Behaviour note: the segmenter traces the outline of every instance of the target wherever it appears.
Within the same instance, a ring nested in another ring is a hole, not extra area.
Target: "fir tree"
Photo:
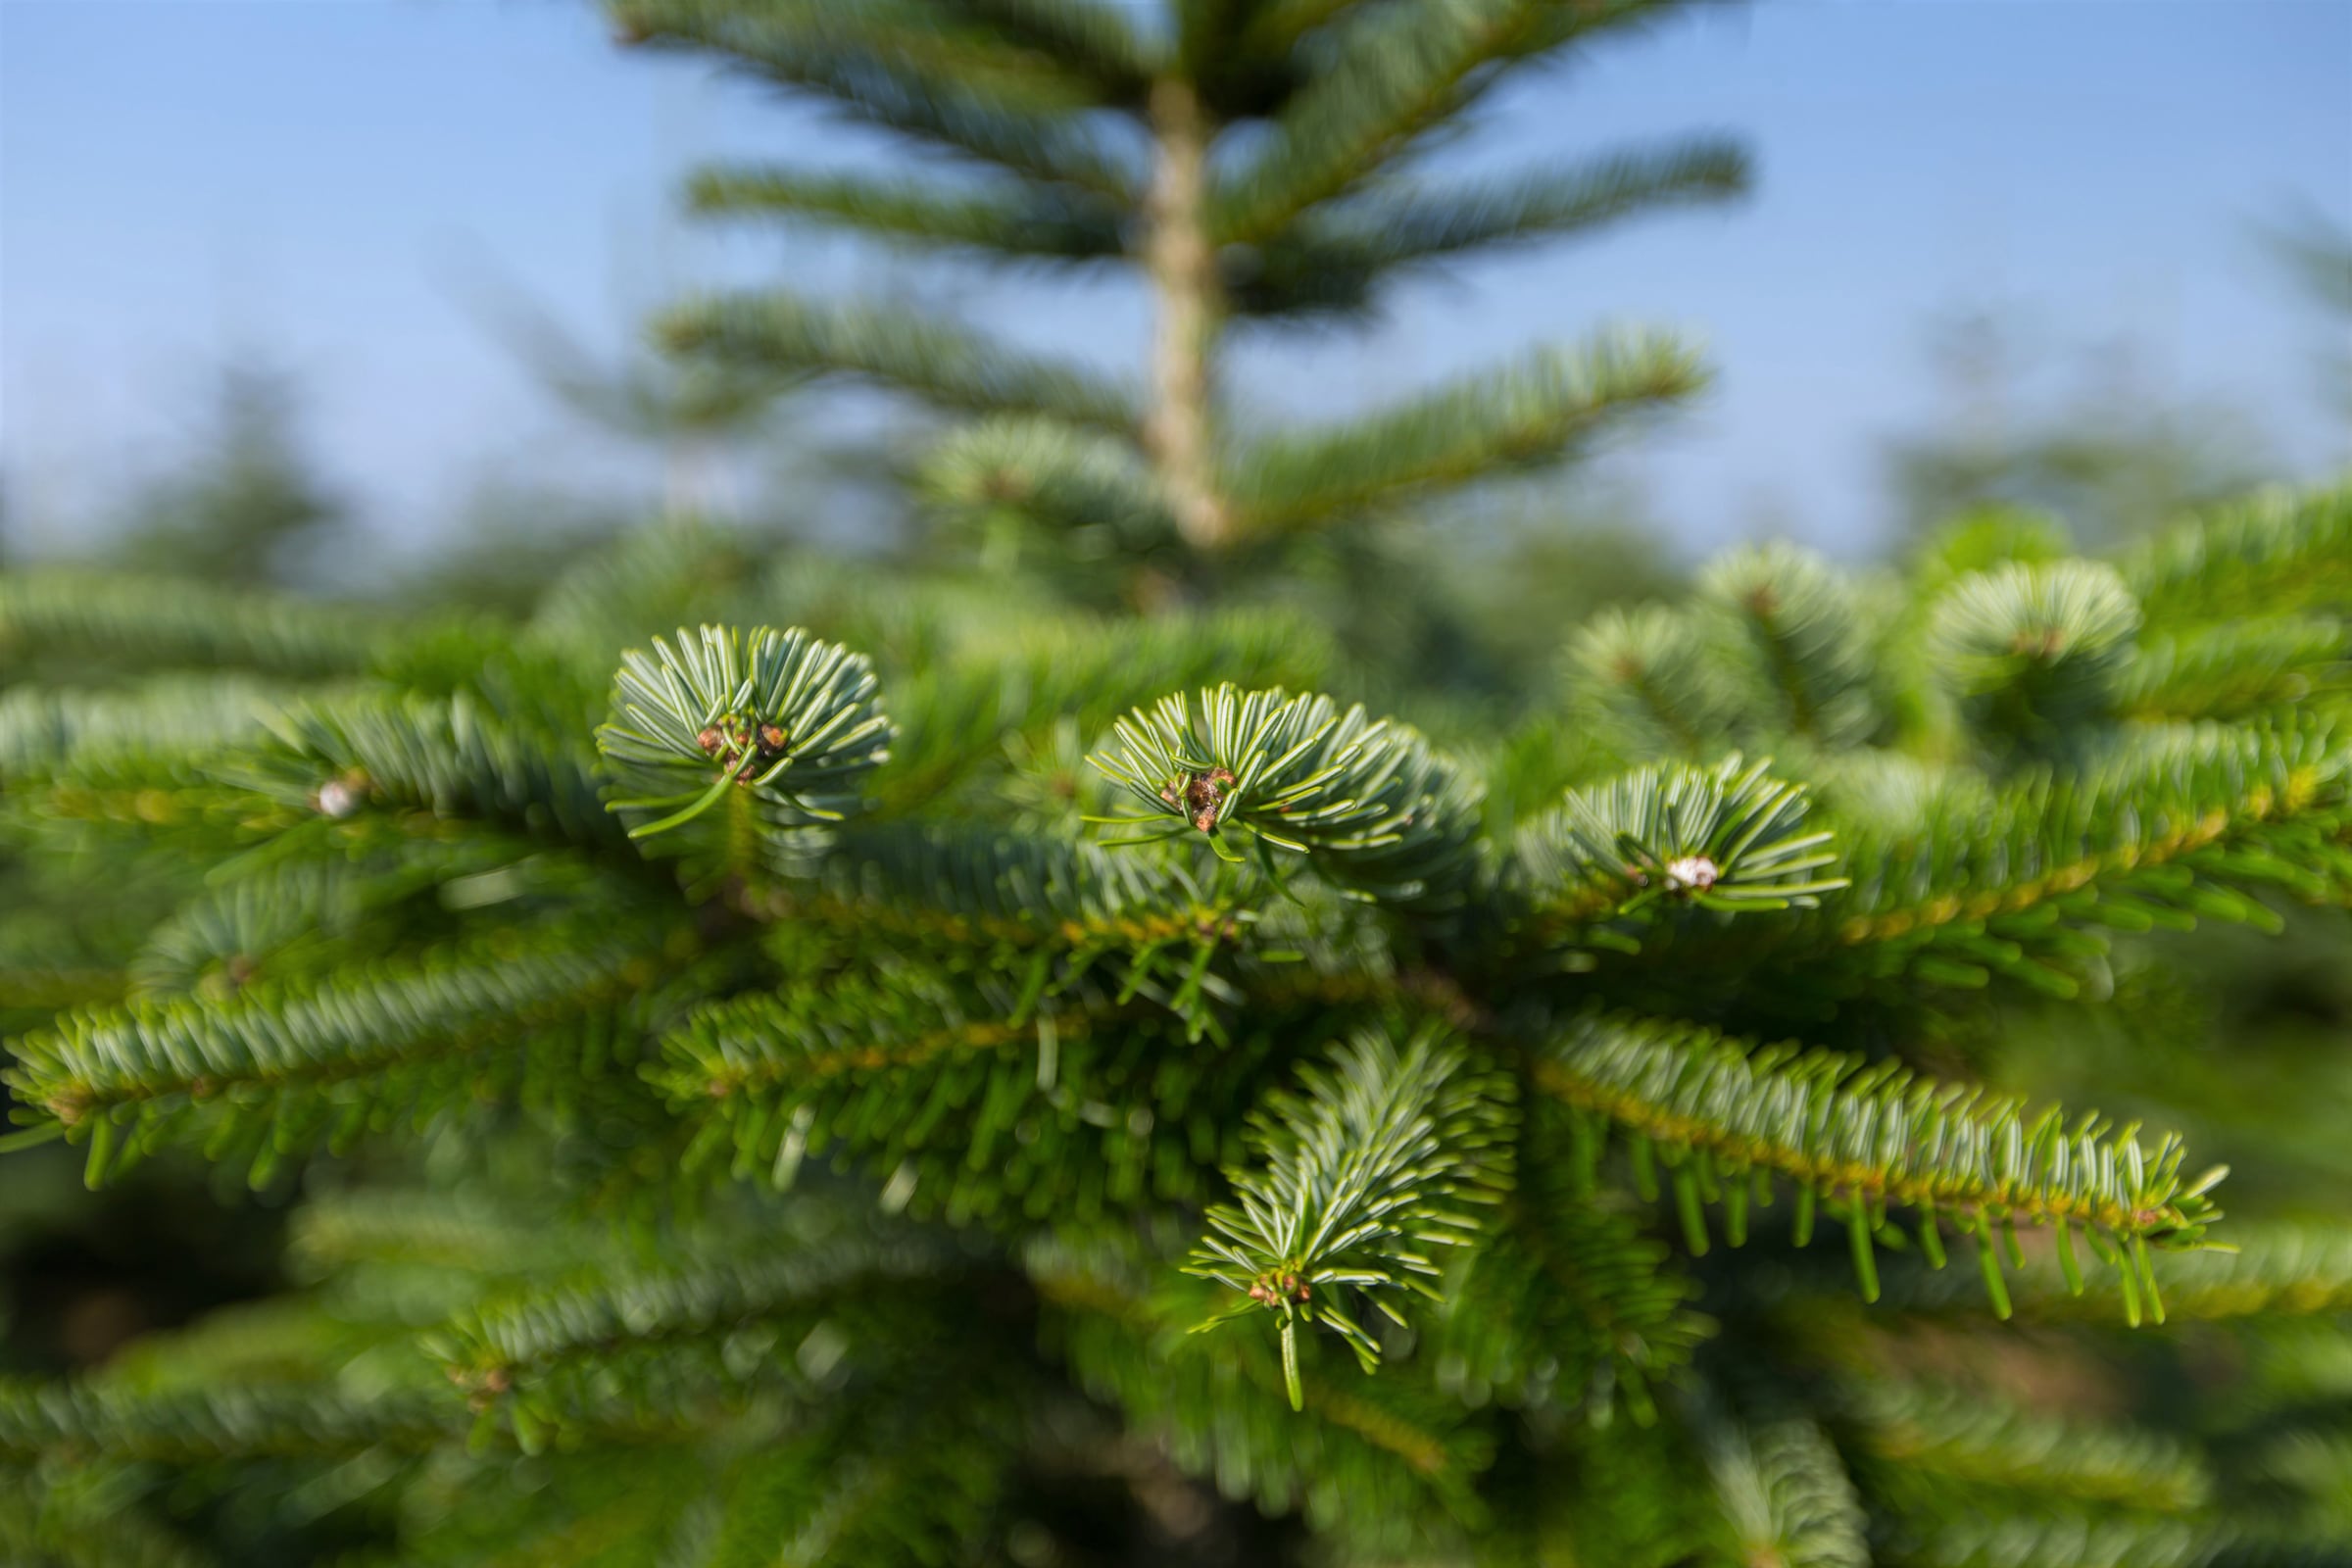
[[[1883,581],[1775,548],[1717,561],[1687,603],[1599,618],[1568,638],[1570,748],[1446,750],[1355,705],[1313,628],[1250,610],[1110,623],[1033,607],[993,616],[956,582],[892,586],[672,526],[567,573],[525,623],[397,618],[86,576],[19,575],[0,589],[0,631],[55,668],[103,654],[117,685],[15,684],[1,709],[7,833],[28,863],[92,887],[182,887],[134,933],[98,931],[72,987],[41,966],[49,932],[10,933],[16,1145],[73,1144],[94,1184],[157,1157],[198,1157],[298,1204],[291,1292],[214,1315],[75,1381],[9,1385],[0,1410],[11,1551],[43,1562],[320,1561],[774,1562],[1282,1560],[1307,1548],[1342,1561],[2240,1562],[2344,1558],[2342,1366],[2352,1232],[2318,1217],[2221,1221],[2214,1171],[2169,1133],[1988,1087],[2052,1054],[2092,1052],[2134,1106],[2227,1127],[2211,1051],[2144,956],[2166,929],[2251,924],[2352,895],[2352,805],[2339,692],[2352,587],[2352,498],[2336,492],[2210,515],[2114,562],[2046,558],[2043,535],[1978,522]],[[2289,1192],[2341,1108],[2310,1089],[2233,1143]]]
[[[154,1336],[83,1376],[0,1382],[0,1541],[12,1562],[96,1564],[1429,1562],[2168,1564],[2350,1560],[2352,1246],[2332,1080],[2191,1003],[2217,928],[2279,926],[2336,957],[2352,889],[2352,760],[2342,691],[2352,595],[2352,493],[2265,497],[2097,561],[2029,519],[1988,515],[1934,538],[1901,572],[1853,574],[1783,546],[1719,559],[1687,596],[1558,627],[1560,679],[1512,729],[1418,689],[1412,728],[1298,611],[1211,603],[1284,539],[1571,448],[1594,419],[1691,384],[1671,348],[1467,383],[1352,429],[1242,438],[1209,396],[1220,320],[1360,308],[1392,268],[1614,211],[1604,178],[1415,193],[1379,178],[1512,68],[1648,14],[1639,8],[1280,2],[1184,8],[1163,37],[1117,10],[1041,0],[845,6],[630,4],[633,35],[716,49],[1002,172],[974,190],[713,174],[704,193],[1041,258],[1143,256],[1166,298],[1151,396],[1015,357],[948,325],[764,297],[684,307],[669,335],[717,361],[861,375],[988,415],[933,456],[932,493],[1013,505],[1065,554],[1180,574],[1200,604],[1145,620],[1103,620],[1030,581],[877,574],[675,519],[571,566],[526,614],[367,612],[147,578],[23,572],[0,582],[0,824],[19,908],[0,924],[14,1174],[71,1156],[94,1186],[171,1161],[199,1165],[291,1209],[286,1288]],[[1625,195],[1720,187],[1662,159],[1618,166]],[[2247,1167],[2256,1213],[2222,1218],[2211,1143]],[[2046,1094],[2073,1076],[2118,1118]]]
[[[1692,349],[1664,332],[1616,330],[1418,392],[1349,420],[1270,428],[1221,368],[1234,331],[1364,319],[1393,280],[1499,250],[1577,237],[1656,209],[1721,201],[1745,189],[1744,153],[1717,135],[1626,148],[1494,177],[1416,172],[1496,85],[1655,22],[1680,8],[1646,3],[1533,4],[1523,0],[1421,0],[1412,4],[1183,2],[1163,12],[1088,0],[898,0],[853,7],[797,0],[612,0],[623,39],[712,59],[896,136],[906,173],[725,163],[693,175],[690,206],[713,220],[811,224],[1027,272],[1126,268],[1141,277],[1154,312],[1147,370],[1136,380],[1022,350],[955,319],[874,300],[813,300],[786,289],[713,295],[682,303],[660,323],[664,341],[697,364],[870,382],[958,420],[919,463],[918,487],[942,517],[1080,577],[1073,564],[1111,567],[1112,590],[1147,604],[1168,583],[1234,586],[1298,541],[1433,501],[1461,485],[1577,455],[1614,423],[1684,400],[1705,380]]]
[[[230,582],[300,582],[316,572],[320,552],[340,529],[341,508],[310,468],[299,446],[295,419],[298,386],[286,373],[263,362],[232,362],[220,369],[209,430],[202,434],[200,451],[184,470],[149,483],[133,500],[125,525],[110,553],[146,571]]]

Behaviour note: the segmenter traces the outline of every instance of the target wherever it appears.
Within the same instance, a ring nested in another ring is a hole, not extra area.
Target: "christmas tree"
[[[888,135],[909,172],[728,163],[696,172],[689,206],[707,219],[842,229],[927,255],[1036,273],[1127,271],[1152,301],[1150,364],[1136,379],[1046,356],[901,300],[816,299],[775,288],[682,302],[659,325],[669,348],[714,371],[854,380],[883,388],[949,419],[911,477],[933,514],[1004,556],[1025,554],[1058,571],[1064,589],[1150,604],[1212,587],[1231,594],[1322,535],[1417,506],[1470,482],[1573,457],[1612,426],[1682,401],[1705,379],[1692,348],[1660,330],[1608,329],[1581,346],[1549,346],[1340,422],[1272,424],[1230,386],[1223,361],[1237,332],[1368,320],[1384,287],[1468,258],[1585,234],[1657,209],[1724,201],[1747,186],[1744,152],[1719,135],[1618,148],[1502,175],[1416,177],[1416,164],[1499,85],[1682,10],[1643,3],[1181,4],[1162,15],[1101,3],[746,4],[731,0],[619,0],[610,8],[624,39],[713,60]]]
[[[1785,545],[1735,551],[1678,599],[1558,627],[1559,681],[1508,712],[1347,658],[1311,610],[1273,604],[1301,537],[1343,541],[1442,488],[1575,454],[1596,422],[1696,384],[1685,352],[1627,344],[1471,380],[1349,426],[1240,436],[1210,389],[1222,320],[1363,307],[1374,282],[1429,257],[1737,183],[1723,149],[1622,158],[1595,173],[1416,192],[1386,175],[1508,74],[1649,16],[1647,7],[1437,4],[1187,5],[1155,32],[1122,9],[1033,0],[835,6],[624,3],[628,35],[709,49],[1004,171],[973,189],[756,171],[703,176],[704,204],[808,211],[961,247],[1147,264],[1164,310],[1150,396],[906,315],[763,297],[681,306],[663,331],[690,361],[878,379],[979,414],[922,459],[924,494],[1043,537],[1020,570],[890,573],[676,517],[564,570],[527,612],[376,612],[126,575],[26,571],[0,581],[0,1004],[10,1035],[11,1178],[71,1156],[93,1187],[199,1169],[288,1213],[279,1288],[134,1341],[91,1372],[0,1381],[0,1544],[25,1563],[968,1563],[2244,1564],[2352,1560],[2352,1226],[2326,1018],[2342,1019],[2352,799],[2343,676],[2352,600],[2352,492],[2264,495],[2094,561],[2035,516],[1985,512],[1938,532],[1899,570],[1849,572]]]

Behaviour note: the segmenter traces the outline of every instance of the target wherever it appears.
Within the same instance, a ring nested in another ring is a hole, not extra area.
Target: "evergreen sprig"
[[[1576,350],[1542,351],[1514,367],[1481,373],[1331,428],[1288,432],[1241,449],[1228,462],[1227,485],[1252,531],[1270,533],[1319,525],[1409,499],[1419,492],[1558,460],[1606,421],[1685,399],[1704,386],[1704,374],[1688,347],[1658,335],[1620,333]]]
[[[794,630],[705,628],[699,634],[679,631],[675,645],[656,638],[651,654],[632,650],[624,659],[615,689],[612,718],[597,732],[598,743],[625,789],[663,791],[691,779],[694,788],[612,802],[633,817],[630,835],[639,839],[683,826],[736,790],[758,801],[771,823],[786,826],[841,820],[857,802],[851,789],[863,773],[886,760],[893,729],[877,701],[878,682],[865,657]]]
[[[1131,394],[1101,376],[1059,364],[1030,359],[966,327],[884,305],[817,305],[780,293],[722,298],[676,306],[662,322],[662,337],[672,349],[744,366],[770,366],[807,374],[853,376],[907,393],[939,408],[988,415],[1026,414],[1115,431],[1131,430],[1139,420]]]
[[[2163,1436],[2036,1414],[1951,1388],[1876,1381],[1858,1394],[1856,1416],[1868,1428],[1870,1447],[1878,1457],[1920,1476],[1976,1484],[2006,1486],[2068,1498],[2173,1513],[2200,1511],[2211,1498],[2214,1483],[2208,1465],[2188,1445]]]
[[[1646,765],[1602,785],[1568,791],[1564,805],[1519,831],[1515,869],[1529,901],[1544,917],[1588,928],[1623,921],[1654,906],[1688,906],[1732,914],[1818,906],[1823,897],[1846,887],[1845,878],[1819,874],[1838,861],[1830,831],[1802,832],[1807,808],[1804,787],[1770,777],[1768,760],[1749,763],[1735,754],[1711,767]],[[1588,935],[1585,940],[1633,941],[1623,930]]]
[[[1171,838],[1197,831],[1229,859],[1242,857],[1227,835],[1234,829],[1265,846],[1299,854],[1348,887],[1387,901],[1439,906],[1457,898],[1474,870],[1479,794],[1475,781],[1408,727],[1312,694],[1294,697],[1278,689],[1245,693],[1230,684],[1200,693],[1197,712],[1190,694],[1176,693],[1114,723],[1115,750],[1098,753],[1094,764],[1143,806],[1146,815],[1115,820],[1164,823],[1147,838]]]
[[[1845,843],[1854,891],[1829,918],[1839,946],[1870,956],[1866,971],[1980,988],[1995,973],[2050,994],[2073,995],[2078,985],[2069,968],[2106,950],[2100,928],[2124,932],[2191,927],[2199,918],[2272,925],[2277,916],[2251,894],[2272,888],[2310,901],[2340,899],[2352,880],[2343,747],[2327,718],[2276,724],[2180,726],[2135,734],[2076,772],[2041,772],[1991,795],[1965,788],[1930,793],[1918,815],[1892,834],[1854,834]]]
[[[1436,1334],[1439,1379],[1479,1403],[1488,1395],[1538,1411],[1553,1403],[1580,1409],[1600,1425],[1621,1405],[1643,1425],[1657,1418],[1656,1392],[1681,1373],[1713,1326],[1693,1305],[1699,1287],[1670,1256],[1665,1245],[1643,1234],[1632,1211],[1594,1201],[1572,1161],[1537,1150],[1560,1148],[1557,1108],[1543,1101],[1530,1108],[1516,1185],[1486,1234],[1445,1282],[1446,1302]]]
[[[669,931],[660,926],[599,933],[557,929],[527,942],[492,940],[475,949],[364,965],[322,981],[257,985],[227,1003],[197,997],[69,1013],[53,1028],[15,1042],[18,1060],[5,1079],[14,1093],[87,1146],[90,1184],[164,1145],[198,1133],[216,1157],[239,1151],[252,1160],[257,1185],[291,1154],[322,1141],[343,1147],[363,1133],[470,1102],[481,1088],[517,1073],[527,1059],[492,1051],[493,1046],[540,1043],[561,1056],[553,1092],[594,1058],[598,1041],[558,1027],[591,1020],[651,980]]]
[[[1912,1209],[1916,1245],[1933,1263],[1944,1258],[1943,1227],[1972,1238],[1995,1312],[2011,1311],[2001,1254],[2017,1266],[2016,1226],[2048,1227],[2072,1288],[2082,1282],[2073,1243],[2079,1228],[2094,1257],[2114,1268],[2129,1320],[2165,1319],[2151,1250],[2195,1248],[2220,1212],[2207,1195],[2227,1170],[2183,1177],[2184,1147],[2172,1135],[2143,1150],[2136,1123],[2118,1128],[2093,1112],[2069,1120],[2054,1106],[2027,1120],[2022,1101],[1926,1078],[1890,1059],[1867,1065],[1854,1056],[1783,1045],[1754,1050],[1695,1027],[1592,1015],[1572,1024],[1534,1065],[1535,1085],[1582,1113],[1576,1130],[1586,1163],[1597,1159],[1612,1125],[1625,1129],[1645,1186],[1655,1191],[1654,1166],[1663,1164],[1690,1249],[1708,1250],[1704,1205],[1721,1204],[1732,1245],[1746,1241],[1751,1210],[1784,1182],[1796,1189],[1793,1241],[1809,1243],[1820,1204],[1844,1220],[1864,1299],[1879,1298],[1877,1251],[1895,1208]]]
[[[1154,1273],[1160,1259],[1140,1255],[1134,1239],[1064,1233],[1044,1236],[1027,1250],[1031,1278],[1053,1311],[1056,1338],[1080,1384],[1166,1446],[1182,1469],[1270,1509],[1299,1512],[1316,1531],[1380,1550],[1427,1537],[1426,1513],[1474,1526],[1488,1522],[1473,1481],[1493,1460],[1494,1436],[1456,1400],[1392,1372],[1363,1377],[1351,1360],[1330,1363],[1311,1339],[1298,1346],[1302,1410],[1291,1411],[1279,1397],[1287,1377],[1276,1348],[1259,1335],[1203,1335],[1188,1332],[1210,1307],[1211,1282],[1171,1282]]]
[[[1250,1117],[1255,1164],[1231,1172],[1236,1201],[1207,1209],[1209,1227],[1188,1269],[1250,1297],[1223,1316],[1268,1312],[1280,1318],[1285,1382],[1294,1409],[1301,1406],[1296,1335],[1298,1322],[1324,1325],[1344,1337],[1368,1369],[1379,1361],[1380,1344],[1343,1304],[1350,1293],[1400,1324],[1406,1319],[1383,1292],[1401,1288],[1436,1296],[1428,1282],[1443,1271],[1422,1249],[1460,1245],[1477,1234],[1485,1206],[1508,1184],[1515,1102],[1509,1079],[1483,1067],[1438,1028],[1423,1025],[1399,1046],[1391,1029],[1367,1029],[1336,1052],[1329,1068],[1312,1063],[1300,1069],[1302,1092],[1277,1091]]]

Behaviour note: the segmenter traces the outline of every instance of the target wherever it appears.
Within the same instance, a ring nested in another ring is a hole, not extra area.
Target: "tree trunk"
[[[1231,538],[1231,514],[1217,488],[1211,426],[1210,358],[1222,316],[1221,292],[1204,212],[1206,131],[1198,98],[1190,82],[1168,77],[1154,84],[1150,106],[1155,136],[1154,166],[1149,201],[1145,263],[1157,299],[1151,400],[1143,440],[1162,479],[1179,531],[1196,551],[1211,554]]]

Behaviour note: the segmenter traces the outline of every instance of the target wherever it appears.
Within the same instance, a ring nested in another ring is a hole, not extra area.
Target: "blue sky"
[[[1701,409],[1629,461],[1659,514],[1691,550],[1769,526],[1840,550],[1867,549],[1884,519],[1878,443],[1940,415],[1922,344],[1933,314],[1998,301],[2054,343],[2135,342],[2138,372],[2159,395],[2234,404],[2253,416],[2283,478],[2319,474],[2352,460],[2352,443],[2312,395],[2321,322],[2283,289],[2249,230],[2297,201],[2352,222],[2352,0],[1888,1],[1761,5],[1673,24],[1510,89],[1447,161],[1495,169],[1688,129],[1724,128],[1749,140],[1761,170],[1758,195],[1729,212],[1651,219],[1599,242],[1502,259],[1398,291],[1374,334],[1257,337],[1242,348],[1236,380],[1273,411],[1327,416],[1605,320],[1665,322],[1703,334],[1722,378]],[[295,367],[310,393],[312,449],[374,527],[410,539],[444,526],[485,477],[644,487],[649,466],[565,423],[467,309],[468,279],[503,275],[596,341],[616,346],[645,310],[689,281],[784,275],[803,288],[867,284],[938,296],[919,269],[828,244],[689,233],[671,221],[670,178],[696,158],[731,152],[829,160],[872,155],[861,136],[688,64],[614,49],[591,10],[564,0],[0,0],[0,438],[13,526],[83,527],[129,477],[165,465],[198,410],[208,365],[247,345]],[[966,304],[1006,333],[1129,366],[1141,352],[1146,313],[1131,288],[1110,283],[1076,288],[972,287]]]

